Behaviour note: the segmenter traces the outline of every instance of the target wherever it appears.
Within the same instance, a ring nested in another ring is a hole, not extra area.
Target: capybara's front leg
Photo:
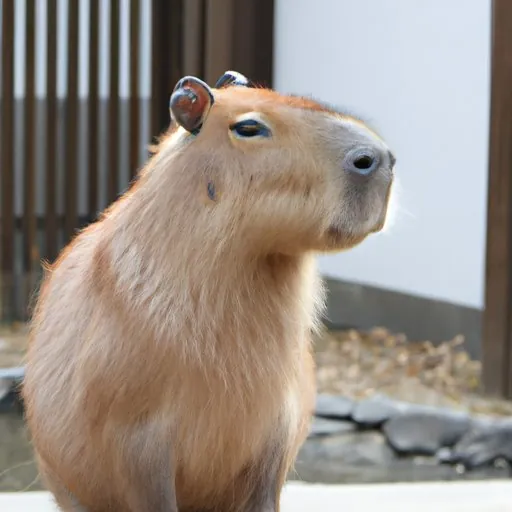
[[[77,459],[70,469],[64,469],[57,464],[51,469],[41,461],[40,465],[46,483],[55,496],[60,509],[67,512],[178,512],[175,485],[175,469],[172,456],[171,435],[168,428],[156,421],[146,419],[125,425],[109,422],[104,426],[99,434],[91,436],[90,443],[97,443],[96,458],[87,458]]]
[[[117,453],[119,457],[119,470],[122,474],[120,494],[124,498],[125,506],[122,511],[139,512],[178,512],[175,485],[175,468],[172,459],[171,434],[167,429],[157,423],[150,422],[143,425],[132,426],[130,432],[125,432],[115,439]]]
[[[293,458],[289,451],[282,451],[282,446],[274,444],[270,449],[266,450],[261,459],[257,461],[243,472],[237,480],[234,485],[236,503],[228,501],[225,506],[215,510],[215,512],[224,512],[228,510],[232,512],[279,512],[281,491],[284,484]]]

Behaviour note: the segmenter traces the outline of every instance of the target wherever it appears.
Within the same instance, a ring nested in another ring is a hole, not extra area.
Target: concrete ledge
[[[512,508],[512,482],[488,482],[373,485],[340,485],[332,486],[316,484],[288,483],[284,490],[281,503],[281,512],[339,512],[345,510],[350,511],[409,512],[413,510],[417,512],[509,512]],[[28,492],[26,493],[0,493],[0,511],[5,512],[58,512],[49,493],[43,492]]]
[[[391,331],[403,333],[412,341],[429,340],[435,343],[449,340],[458,335],[463,335],[466,341],[466,349],[473,358],[479,359],[481,354],[481,332],[482,312],[479,310],[442,301],[424,298],[380,288],[328,278],[324,278],[328,291],[328,305],[326,322],[329,326],[337,328],[354,327],[360,329],[368,329],[378,326],[385,327]]]

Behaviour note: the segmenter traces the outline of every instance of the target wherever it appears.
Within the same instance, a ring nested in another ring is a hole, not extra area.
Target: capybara
[[[236,72],[227,72],[213,88],[198,78],[186,76],[177,83],[170,100],[171,123],[135,183],[94,222],[77,235],[48,269],[34,308],[23,390],[27,421],[41,476],[62,510],[96,512],[278,512],[281,491],[302,442],[307,437],[315,400],[314,365],[311,350],[311,335],[320,324],[325,295],[315,265],[316,254],[350,249],[384,227],[395,159],[382,138],[360,120],[310,98],[282,94],[255,84]]]

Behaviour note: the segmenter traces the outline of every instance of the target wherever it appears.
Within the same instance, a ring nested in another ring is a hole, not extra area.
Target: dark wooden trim
[[[206,3],[205,61],[204,79],[212,86],[224,72],[233,66],[233,51],[234,43],[233,38],[235,22],[234,13],[236,0],[218,0]]]
[[[56,258],[57,252],[56,193],[56,180],[57,176],[56,169],[57,165],[56,161],[57,127],[57,122],[56,73],[57,68],[56,64],[57,60],[57,0],[48,0],[47,8],[48,16],[47,39],[47,96],[46,100],[47,108],[47,125],[46,178],[45,189],[46,197],[45,212],[46,216],[45,235],[46,245],[44,253],[46,259],[51,262]]]
[[[232,59],[232,66],[238,71],[244,74],[257,83],[268,87],[272,87],[273,71],[274,36],[274,0],[246,0],[234,3],[234,13]]]
[[[78,40],[79,38],[78,30],[79,26],[79,4],[78,0],[69,0],[68,51],[68,78],[66,102],[66,156],[65,179],[65,200],[64,200],[66,215],[65,237],[67,241],[74,236],[77,221],[78,165],[77,153],[78,145],[78,70],[79,48]]]
[[[109,109],[108,113],[109,123],[109,147],[108,149],[109,159],[107,175],[107,199],[109,203],[113,202],[117,196],[118,192],[118,149],[119,135],[118,131],[119,125],[119,22],[119,10],[120,12],[119,0],[111,0],[110,25],[110,76]]]
[[[139,165],[139,95],[138,87],[139,69],[139,37],[140,7],[139,0],[131,0],[130,5],[130,100],[130,117],[129,121],[130,125],[130,161],[129,165],[130,179],[137,173]]]
[[[169,106],[169,97],[176,83],[183,74],[183,4],[184,0],[153,0],[152,7],[152,95],[151,124],[152,136],[156,137],[168,129],[170,121]]]
[[[98,208],[98,136],[99,132],[98,121],[98,74],[99,52],[99,4],[100,0],[92,0],[90,1],[89,56],[89,82],[88,105],[88,136],[89,140],[88,155],[88,211],[95,214]]]
[[[243,2],[234,0],[218,0],[214,2],[207,2],[205,35],[206,39],[205,46],[206,61],[205,68],[205,78],[207,82],[213,85],[220,76],[228,69],[233,69],[244,74],[257,83],[272,87],[274,13],[274,0],[244,0]]]
[[[205,0],[188,0],[184,3],[183,14],[183,22],[185,29],[183,35],[183,74],[195,76],[199,77],[204,75],[204,48],[205,40],[204,36],[205,30]]]
[[[13,121],[13,91],[14,57],[14,2],[4,1],[2,7],[2,80],[1,123],[2,139],[0,161],[1,166],[0,173],[2,201],[1,222],[1,263],[2,273],[1,290],[2,294],[1,305],[4,317],[11,319],[14,311],[12,296],[14,273],[14,173],[13,134],[14,130]]]
[[[24,108],[26,141],[23,201],[23,254],[25,278],[24,283],[23,298],[27,299],[35,285],[35,275],[39,266],[39,251],[36,240],[35,196],[36,186],[36,120],[35,85],[35,24],[36,18],[34,2],[27,2],[26,8],[26,95]],[[28,307],[28,299],[22,303],[23,308]]]
[[[508,0],[493,0],[492,29],[491,111],[490,116],[489,171],[486,264],[486,288],[485,309],[483,325],[483,372],[484,390],[487,394],[512,398],[512,270],[512,76],[512,3]]]

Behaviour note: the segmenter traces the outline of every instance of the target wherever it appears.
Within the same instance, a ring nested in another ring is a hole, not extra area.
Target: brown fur
[[[315,394],[310,337],[323,307],[323,293],[314,263],[314,252],[346,249],[362,241],[371,232],[381,228],[393,173],[385,167],[365,183],[354,181],[340,167],[345,148],[364,142],[387,151],[381,140],[358,121],[354,121],[309,100],[283,96],[271,91],[233,87],[215,91],[215,104],[197,138],[177,128],[164,138],[133,188],[107,210],[99,221],[81,232],[48,270],[33,318],[23,392],[27,409],[27,419],[42,476],[63,510],[162,512],[178,511],[246,512],[278,511],[281,488],[307,432]],[[239,116],[252,111],[269,123],[274,137],[268,140],[239,140],[230,136],[228,126]],[[208,182],[215,183],[215,198],[206,193]]]

